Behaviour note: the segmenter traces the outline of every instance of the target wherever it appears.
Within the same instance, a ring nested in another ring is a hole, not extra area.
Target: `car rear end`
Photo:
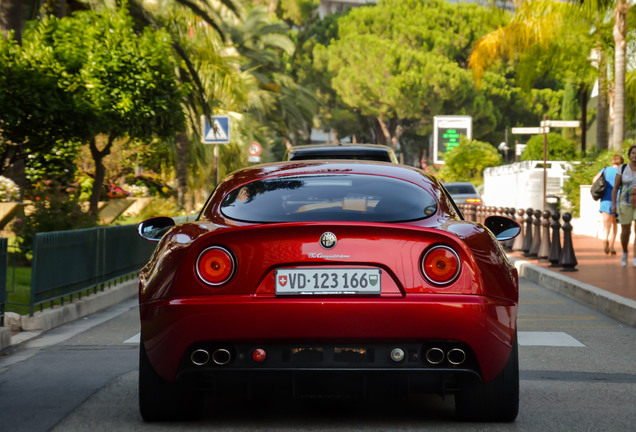
[[[516,310],[515,272],[501,276],[499,286],[486,288],[472,253],[455,237],[435,229],[390,226],[374,223],[353,225],[340,223],[273,224],[265,228],[245,227],[203,236],[185,255],[171,289],[164,297],[142,298],[141,314],[144,342],[150,359],[156,361],[157,372],[168,380],[178,379],[209,385],[273,378],[269,372],[285,373],[288,379],[320,371],[337,379],[341,372],[355,372],[363,382],[382,377],[420,390],[439,391],[451,388],[458,375],[471,374],[490,379],[502,368],[514,334]],[[332,249],[326,250],[320,242],[326,232],[332,234],[338,241]],[[200,269],[226,268],[218,281],[215,272]]]

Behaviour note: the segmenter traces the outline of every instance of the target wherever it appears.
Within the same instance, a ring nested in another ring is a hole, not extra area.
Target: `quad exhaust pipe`
[[[193,364],[197,366],[202,366],[208,364],[211,359],[214,364],[221,366],[228,364],[232,358],[231,353],[226,349],[221,348],[216,350],[210,355],[210,351],[203,349],[198,349],[192,352],[190,359]]]
[[[432,365],[438,365],[442,363],[446,360],[451,364],[456,366],[464,363],[466,359],[466,355],[465,351],[459,348],[452,348],[446,352],[442,349],[438,347],[432,347],[427,350],[425,354],[425,358],[428,363]]]

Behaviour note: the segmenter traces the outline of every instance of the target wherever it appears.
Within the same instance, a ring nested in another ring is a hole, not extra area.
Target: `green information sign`
[[[444,157],[446,153],[459,145],[460,137],[462,134],[470,139],[472,138],[472,118],[469,116],[434,116],[434,136],[433,150],[435,163],[443,163]]]
[[[439,146],[439,150],[442,154],[442,155],[451,150],[459,144],[460,135],[467,136],[467,129],[451,128],[441,128],[438,130],[439,136],[438,140]]]

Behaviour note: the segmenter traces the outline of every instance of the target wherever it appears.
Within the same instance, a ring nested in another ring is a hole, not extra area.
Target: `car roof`
[[[307,145],[295,146],[288,149],[285,156],[285,160],[312,160],[335,159],[373,160],[397,163],[397,159],[392,148],[384,145],[374,144],[318,144],[314,145]]]
[[[289,161],[257,165],[252,166],[238,170],[227,176],[217,187],[217,192],[224,194],[233,189],[245,183],[269,177],[286,176],[332,174],[363,174],[387,176],[404,180],[425,187],[432,185],[439,188],[437,178],[416,168],[404,165],[384,162],[349,160],[316,160],[314,161]]]
[[[230,174],[219,184],[212,195],[219,197],[223,197],[236,188],[250,182],[267,178],[286,176],[327,175],[347,174],[376,175],[398,179],[412,183],[425,189],[435,196],[439,197],[440,184],[435,177],[419,169],[405,165],[384,162],[351,160],[316,160],[312,161],[289,161],[266,164],[256,165],[241,169]],[[202,214],[210,215],[209,211],[214,211],[208,205],[213,196],[210,196],[209,202],[203,207]],[[442,211],[451,212],[444,201]]]

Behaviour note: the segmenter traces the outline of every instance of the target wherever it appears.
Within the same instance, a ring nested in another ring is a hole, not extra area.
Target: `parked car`
[[[316,145],[307,145],[295,146],[287,150],[285,160],[314,160],[337,159],[347,159],[360,160],[379,161],[397,163],[397,158],[392,148],[383,145],[367,144],[318,144]]]
[[[469,204],[478,205],[482,204],[482,200],[481,196],[474,185],[469,182],[448,182],[443,184],[444,187],[452,197],[456,204]]]
[[[140,272],[139,303],[141,330],[139,374],[139,406],[144,421],[197,417],[203,405],[202,388],[219,395],[244,389],[253,397],[279,390],[297,397],[335,397],[419,393],[454,394],[457,416],[464,420],[514,421],[518,411],[519,387],[517,343],[518,274],[497,242],[513,238],[521,229],[511,218],[492,216],[482,225],[463,220],[435,177],[408,166],[373,162],[317,161],[287,162],[250,167],[229,175],[214,191],[196,221],[177,225],[168,217],[145,220],[137,227],[141,237],[159,242],[150,261]]]

